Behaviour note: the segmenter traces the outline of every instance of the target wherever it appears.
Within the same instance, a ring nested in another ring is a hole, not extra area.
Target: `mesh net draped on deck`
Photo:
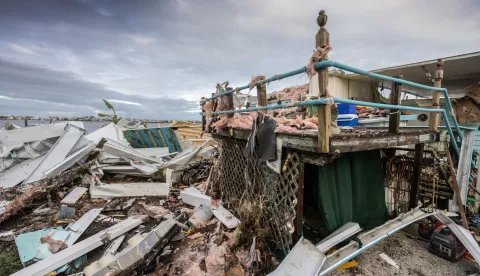
[[[234,213],[238,216],[241,207],[254,202],[263,202],[268,211],[266,216],[271,235],[270,239],[274,241],[278,249],[287,254],[292,243],[292,235],[294,228],[295,208],[297,204],[297,193],[300,179],[301,163],[298,154],[292,151],[282,154],[281,168],[281,174],[277,173],[260,161],[258,155],[248,156],[244,153],[246,141],[232,138],[223,138],[219,140],[220,156],[217,165],[212,174],[212,188],[219,194],[221,198]]]

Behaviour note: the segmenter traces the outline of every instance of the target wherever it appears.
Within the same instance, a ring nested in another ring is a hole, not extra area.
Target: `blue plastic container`
[[[350,104],[337,104],[338,112],[338,114],[356,114],[356,105]]]
[[[353,114],[346,114],[342,115],[338,115],[337,120],[337,125],[340,126],[358,126],[358,116]]]

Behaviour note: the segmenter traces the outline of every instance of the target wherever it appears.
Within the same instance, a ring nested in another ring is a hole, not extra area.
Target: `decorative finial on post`
[[[317,24],[322,28],[326,25],[328,18],[328,16],[326,15],[324,10],[321,10],[319,13],[318,17],[317,18]]]

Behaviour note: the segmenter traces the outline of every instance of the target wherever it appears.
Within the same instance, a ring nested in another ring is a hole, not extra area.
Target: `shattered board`
[[[182,152],[182,148],[179,139],[175,133],[173,128],[150,128],[149,129],[145,129],[127,130],[122,132],[124,136],[134,148],[149,148],[168,147],[169,153],[178,152]]]

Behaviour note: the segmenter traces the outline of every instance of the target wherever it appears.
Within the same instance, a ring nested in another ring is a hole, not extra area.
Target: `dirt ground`
[[[441,258],[433,254],[428,251],[428,241],[420,239],[404,232],[398,232],[360,255],[355,260],[360,264],[357,267],[331,273],[330,275],[340,276],[347,275],[374,275],[378,276],[395,275],[401,276],[406,275],[430,276],[449,275],[471,275],[478,271],[478,266],[464,258],[461,259],[456,262],[451,262]],[[396,262],[400,268],[400,270],[388,264],[378,256],[383,252]]]

